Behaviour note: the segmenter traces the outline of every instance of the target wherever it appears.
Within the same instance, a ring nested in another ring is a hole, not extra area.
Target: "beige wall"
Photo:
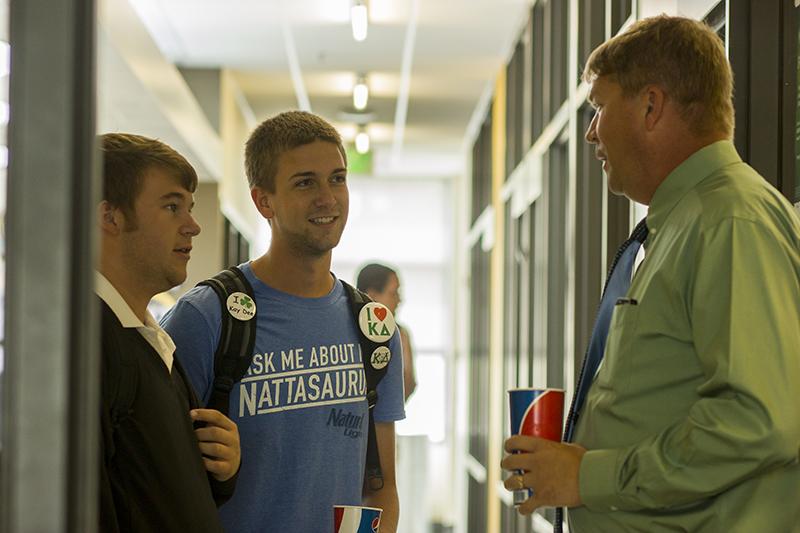
[[[218,196],[218,183],[200,183],[195,194],[195,207],[193,213],[202,230],[200,234],[194,238],[191,259],[188,266],[188,274],[186,282],[176,292],[176,297],[187,291],[201,281],[219,272],[223,267],[223,252],[224,226]]]
[[[244,147],[249,134],[255,127],[254,118],[246,116],[242,109],[243,96],[231,72],[224,69],[221,76],[220,111],[220,128],[223,147],[223,175],[220,181],[220,208],[222,212],[252,245],[259,232],[259,215],[252,203],[249,187],[244,173]]]

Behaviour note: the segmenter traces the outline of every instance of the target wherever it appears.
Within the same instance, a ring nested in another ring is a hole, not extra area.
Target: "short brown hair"
[[[683,107],[682,115],[693,132],[700,135],[720,132],[732,138],[734,123],[734,112],[732,103],[733,83],[730,65],[726,57],[722,40],[705,23],[687,18],[662,15],[637,21],[626,31],[602,44],[591,53],[583,73],[583,79],[590,83],[600,76],[611,76],[621,87],[625,96],[632,96],[649,84],[658,84]]]
[[[198,178],[195,170],[183,156],[163,142],[143,136],[126,133],[110,133],[99,136],[99,143],[103,158],[103,189],[102,198],[114,207],[119,208],[133,221],[134,203],[141,190],[144,177],[149,170],[156,168],[169,172],[179,179],[183,187],[192,193],[196,190]]]
[[[289,111],[277,115],[262,122],[252,133],[246,143],[245,154],[245,169],[250,189],[258,187],[274,193],[278,159],[284,152],[318,140],[330,142],[337,146],[346,165],[347,159],[340,135],[333,126],[319,116],[303,111]]]

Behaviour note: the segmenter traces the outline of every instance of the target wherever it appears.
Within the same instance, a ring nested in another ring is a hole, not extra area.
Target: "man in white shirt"
[[[102,341],[101,470],[100,529],[105,532],[221,532],[216,506],[232,496],[240,463],[238,427],[220,412],[201,408],[179,362],[173,358],[175,346],[168,334],[162,330],[146,309],[151,297],[184,282],[193,239],[201,230],[191,214],[197,175],[185,158],[163,143],[141,136],[126,134],[105,134],[100,140],[104,161],[103,199],[98,206],[97,217],[102,239],[96,288],[101,304]]]

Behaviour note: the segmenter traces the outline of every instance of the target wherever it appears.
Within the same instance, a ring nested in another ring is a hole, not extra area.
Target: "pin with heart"
[[[396,325],[392,314],[386,306],[376,302],[369,302],[361,310],[359,314],[359,326],[362,332],[369,340],[380,343],[384,342],[391,338],[395,331]]]

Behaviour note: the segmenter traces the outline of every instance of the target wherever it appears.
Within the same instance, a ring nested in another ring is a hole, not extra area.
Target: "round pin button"
[[[373,368],[377,370],[381,370],[388,365],[391,359],[391,352],[388,347],[384,346],[380,346],[374,350],[370,358],[370,363]]]
[[[230,315],[241,321],[248,321],[255,317],[256,311],[256,305],[253,299],[245,293],[239,292],[234,292],[227,298],[226,307]]]
[[[387,341],[395,333],[396,325],[392,314],[387,307],[382,304],[375,302],[371,302],[364,305],[359,314],[359,326],[361,331],[369,340],[380,343]]]

